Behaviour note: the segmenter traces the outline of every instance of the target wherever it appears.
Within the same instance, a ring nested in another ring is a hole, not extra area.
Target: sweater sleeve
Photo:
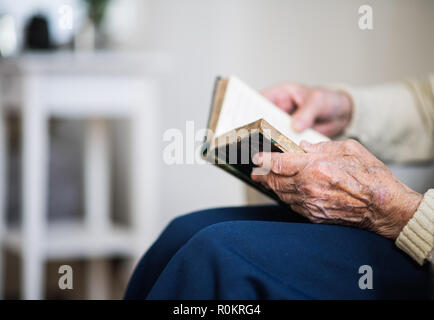
[[[344,135],[348,137],[355,137],[372,152],[382,160],[394,162],[425,161],[434,158],[434,76],[429,76],[425,78],[370,87],[337,86],[339,90],[345,92],[352,99],[354,108],[352,120]]]
[[[408,254],[421,265],[426,261],[431,261],[433,257],[432,253],[434,245],[434,188],[425,193],[424,197],[416,212],[401,232],[395,242],[397,246]]]

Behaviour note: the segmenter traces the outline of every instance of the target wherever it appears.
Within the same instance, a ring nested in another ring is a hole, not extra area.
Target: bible
[[[202,151],[203,158],[228,172],[264,194],[280,202],[278,197],[273,191],[266,188],[261,184],[251,180],[251,173],[255,166],[252,161],[252,157],[259,152],[284,152],[301,153],[305,152],[297,145],[302,139],[312,143],[316,143],[329,140],[325,136],[311,129],[307,129],[301,133],[297,133],[291,129],[291,116],[280,109],[236,77],[232,76],[227,78],[217,77],[215,84],[212,98],[211,109],[208,121],[208,128]]]

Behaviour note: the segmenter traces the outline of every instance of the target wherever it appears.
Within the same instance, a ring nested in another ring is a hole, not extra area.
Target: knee
[[[233,208],[212,208],[193,212],[188,214],[182,215],[175,218],[169,223],[165,230],[165,233],[176,234],[180,233],[187,234],[193,234],[211,225],[220,223],[225,216],[228,212],[228,210],[236,210]]]
[[[179,231],[183,229],[190,223],[191,223],[192,218],[191,220],[190,214],[186,215],[184,215],[176,217],[170,221],[170,222],[166,227],[164,231],[165,232],[174,232]]]
[[[231,247],[234,243],[238,241],[239,232],[237,230],[237,225],[244,223],[240,221],[229,221],[227,222],[220,222],[209,226],[203,229],[194,235],[186,246],[191,250],[199,252],[200,251],[209,252],[207,253],[215,252],[219,250],[219,248],[224,248]]]
[[[181,233],[189,230],[196,226],[201,214],[203,214],[202,211],[196,211],[198,212],[193,212],[188,214],[182,215],[175,218],[169,223],[165,229],[165,233],[177,233],[181,232]]]
[[[167,226],[164,231],[164,233],[175,234],[188,232],[197,228],[198,220],[200,219],[200,215],[204,214],[204,212],[202,211],[197,211],[191,213],[179,216],[173,219]]]

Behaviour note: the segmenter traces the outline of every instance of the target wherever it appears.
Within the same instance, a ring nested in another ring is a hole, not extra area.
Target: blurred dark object
[[[32,17],[29,21],[25,28],[25,38],[24,45],[25,49],[32,50],[49,50],[53,49],[50,37],[47,18],[39,14]]]
[[[86,3],[88,7],[88,15],[89,19],[93,22],[96,28],[99,28],[105,16],[107,7],[110,0],[84,0]]]

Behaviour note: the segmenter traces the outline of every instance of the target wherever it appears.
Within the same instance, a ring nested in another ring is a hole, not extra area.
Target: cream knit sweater
[[[407,82],[395,83],[372,87],[358,88],[344,86],[339,88],[350,96],[353,101],[354,109],[352,122],[346,132],[346,136],[355,137],[376,155],[383,160],[398,162],[415,161],[428,161],[434,159],[434,76],[432,75],[423,79],[411,80]],[[395,242],[397,246],[408,254],[421,265],[426,261],[431,261],[434,244],[434,188],[426,192],[422,201],[414,215],[401,232]]]

